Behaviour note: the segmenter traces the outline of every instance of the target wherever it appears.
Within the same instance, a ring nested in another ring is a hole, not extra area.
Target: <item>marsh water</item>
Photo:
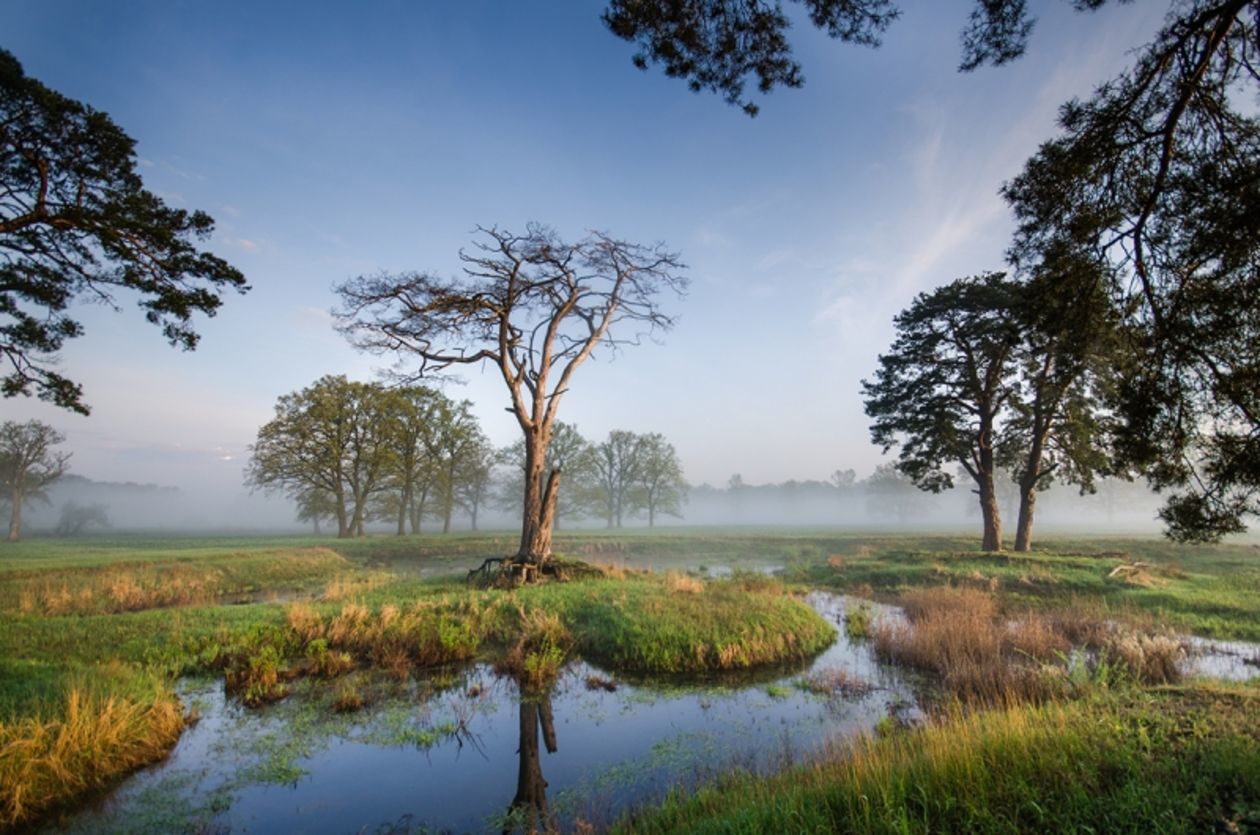
[[[612,691],[601,685],[615,677],[579,661],[567,667],[550,693],[522,695],[515,684],[481,665],[394,687],[358,713],[340,715],[332,709],[329,682],[299,682],[290,698],[264,709],[246,709],[224,697],[221,683],[186,683],[183,698],[201,714],[165,762],[136,774],[99,803],[55,824],[55,831],[202,832],[309,832],[494,831],[528,827],[532,815],[565,830],[586,822],[601,827],[634,805],[738,767],[764,771],[809,758],[833,742],[872,726],[891,714],[904,718],[916,713],[914,689],[904,672],[876,661],[868,645],[848,641],[841,627],[838,641],[810,663],[753,678],[710,680],[616,680]],[[823,616],[840,625],[849,600],[816,592],[807,599]],[[806,686],[824,680],[834,686]]]
[[[836,642],[811,662],[750,677],[625,680],[580,661],[570,664],[549,692],[522,694],[515,683],[478,664],[402,683],[380,678],[369,683],[372,702],[357,713],[338,713],[333,705],[335,682],[299,680],[289,698],[266,708],[248,709],[225,697],[221,681],[184,681],[181,698],[200,715],[165,762],[135,774],[109,795],[46,828],[48,832],[301,832],[356,833],[526,831],[537,825],[570,830],[587,823],[601,829],[638,804],[658,799],[673,788],[688,788],[736,767],[765,772],[805,760],[887,718],[910,723],[920,716],[917,683],[904,671],[877,661],[868,643],[848,640],[842,626],[847,606],[871,606],[877,619],[900,619],[899,609],[815,591],[805,599],[839,629]],[[1257,675],[1260,646],[1189,638],[1183,667],[1188,674],[1237,679]]]

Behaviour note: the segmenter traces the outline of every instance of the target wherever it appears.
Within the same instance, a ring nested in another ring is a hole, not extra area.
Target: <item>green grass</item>
[[[1189,546],[1158,540],[1116,539],[1048,541],[1031,553],[984,553],[960,540],[934,541],[929,549],[917,538],[858,538],[830,544],[837,546],[826,558],[800,560],[793,563],[789,576],[796,581],[861,595],[890,598],[909,588],[945,585],[978,588],[994,592],[1005,602],[1016,606],[1057,607],[1086,600],[1122,615],[1141,612],[1171,627],[1210,637],[1260,641],[1260,550],[1250,545]],[[1135,576],[1111,576],[1117,567],[1142,563]]]
[[[781,584],[763,577],[742,577],[705,583],[699,592],[673,591],[657,577],[632,577],[625,580],[602,580],[579,584],[551,584],[521,591],[524,605],[557,612],[574,634],[577,650],[583,657],[619,671],[672,673],[743,670],[803,660],[819,652],[835,639],[835,630],[805,605],[785,595]]]
[[[621,820],[618,831],[648,833],[856,832],[869,833],[1143,832],[1156,833],[1247,831],[1260,823],[1260,690],[1195,687],[1098,693],[1089,699],[976,713],[957,710],[925,730],[866,737],[814,764],[794,768],[768,778],[740,773],[697,791],[676,791],[658,807],[641,810]]]
[[[1062,540],[1029,555],[982,555],[970,540],[953,537],[851,536],[827,532],[663,532],[562,532],[555,543],[560,554],[614,567],[609,577],[511,590],[469,590],[461,575],[485,558],[514,551],[513,533],[373,537],[357,540],[305,537],[162,538],[122,536],[0,544],[0,731],[23,726],[37,737],[67,719],[68,694],[81,693],[79,718],[114,699],[117,722],[132,734],[130,748],[101,753],[115,768],[69,758],[95,785],[155,756],[152,740],[172,741],[169,713],[146,715],[145,709],[171,704],[170,684],[177,675],[221,669],[243,696],[262,702],[281,694],[288,671],[303,671],[323,683],[349,669],[384,668],[406,675],[417,667],[479,657],[543,687],[564,660],[576,654],[618,672],[687,674],[772,667],[810,657],[834,639],[834,631],[776,580],[739,570],[782,565],[793,582],[888,598],[914,587],[948,585],[993,590],[1006,606],[1060,607],[1087,600],[1105,613],[1135,611],[1199,634],[1260,640],[1260,550],[1250,546],[1186,547],[1155,540]],[[1020,715],[1034,725],[1071,730],[1082,718],[1073,705],[1050,705]],[[1101,713],[1135,734],[1151,710],[1117,703]],[[703,583],[679,572],[703,565],[732,567],[736,577]],[[1148,562],[1137,583],[1109,576],[1116,565]],[[886,807],[910,816],[918,799],[887,795]],[[296,592],[306,603],[253,602],[222,604]],[[1197,762],[1198,749],[1173,747],[1177,761]],[[89,723],[82,724],[85,746],[103,752]],[[1166,691],[1170,704],[1185,705],[1191,691]],[[1101,751],[1122,755],[1103,726]],[[1120,768],[1112,762],[1082,756],[1099,769]],[[1057,709],[1073,719],[1045,726]],[[651,576],[635,573],[648,567],[675,572]]]
[[[0,774],[9,775],[3,816],[18,822],[161,755],[179,734],[171,686],[176,675],[221,671],[229,690],[250,705],[282,698],[295,674],[332,679],[354,669],[381,668],[406,676],[417,669],[482,658],[533,688],[545,687],[573,652],[626,671],[665,672],[750,668],[799,660],[822,649],[834,636],[833,630],[778,582],[761,577],[674,586],[664,577],[636,573],[511,590],[471,590],[460,580],[420,580],[407,566],[399,577],[365,566],[404,559],[466,568],[496,543],[493,537],[470,537],[423,546],[391,540],[342,549],[280,547],[275,541],[202,543],[123,540],[66,544],[39,540],[0,550],[0,739]],[[255,599],[303,589],[307,603],[257,602],[222,605],[242,595]],[[35,755],[56,764],[57,780],[30,759]],[[347,686],[339,709],[350,709],[355,701]],[[121,744],[108,743],[113,727]]]

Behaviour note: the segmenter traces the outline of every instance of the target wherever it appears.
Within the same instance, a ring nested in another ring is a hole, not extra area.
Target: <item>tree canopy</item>
[[[632,60],[641,70],[658,63],[668,76],[684,79],[692,91],[713,91],[754,117],[760,107],[744,94],[747,81],[754,78],[759,92],[765,95],[777,87],[802,87],[804,78],[787,36],[792,23],[781,0],[611,0],[602,17],[611,33],[640,47]],[[1025,0],[975,0],[962,33],[961,70],[1006,63],[1022,55],[1034,25]],[[803,7],[811,23],[835,40],[867,46],[878,46],[885,31],[902,13],[894,0],[793,0]],[[1077,10],[1097,9],[1107,0],[1071,0]]]
[[[649,527],[654,527],[656,519],[662,514],[677,517],[682,515],[682,504],[686,499],[687,486],[675,447],[659,433],[650,433],[639,437],[634,497],[635,504],[647,513]]]
[[[396,415],[391,400],[380,387],[329,374],[305,389],[282,396],[275,406],[275,417],[259,429],[246,476],[247,483],[269,490],[278,490],[298,500],[304,519],[321,506],[331,505],[341,538],[362,534],[370,499],[385,486],[390,460],[393,454],[391,424]]]
[[[171,344],[192,350],[200,339],[192,324],[193,314],[215,315],[224,289],[248,290],[244,276],[222,259],[197,247],[214,229],[213,219],[204,212],[171,208],[144,187],[136,168],[134,141],[105,114],[53,91],[25,74],[19,62],[8,52],[0,49],[0,362],[8,368],[0,384],[4,397],[33,394],[60,407],[87,414],[81,385],[53,369],[55,354],[67,340],[83,334],[82,326],[67,311],[80,298],[112,305],[118,290],[134,291],[147,320],[158,326]]]
[[[894,319],[898,335],[888,354],[881,355],[875,380],[863,382],[873,442],[886,450],[900,446],[897,468],[921,488],[935,493],[953,486],[953,476],[946,464],[961,466],[975,483],[984,520],[984,550],[1001,550],[1001,522],[994,480],[1000,416],[1015,392],[1012,373],[1020,329],[1012,317],[1014,286],[1001,272],[960,279],[919,297]]]
[[[1257,93],[1260,5],[1256,0],[1187,0],[1175,4],[1163,29],[1127,72],[1102,86],[1087,100],[1069,101],[1060,111],[1061,134],[1041,147],[1003,191],[1020,224],[1009,257],[1020,270],[1068,258],[1093,263],[1105,278],[1111,304],[1124,326],[1127,352],[1133,357],[1113,397],[1119,415],[1116,450],[1126,463],[1146,474],[1154,487],[1174,491],[1162,514],[1174,538],[1209,540],[1244,529],[1243,519],[1260,514],[1260,123],[1243,104]]]

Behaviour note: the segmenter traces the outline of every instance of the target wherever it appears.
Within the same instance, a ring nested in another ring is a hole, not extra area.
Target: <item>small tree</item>
[[[322,536],[321,524],[324,520],[337,518],[337,508],[333,497],[325,488],[313,487],[294,496],[298,512],[296,517],[298,521],[311,523],[313,536]]]
[[[209,214],[172,209],[144,188],[135,166],[134,141],[103,113],[63,96],[24,74],[21,64],[8,52],[0,49],[0,362],[10,366],[0,385],[5,398],[34,391],[41,399],[86,415],[81,386],[48,367],[66,339],[82,335],[83,327],[66,313],[78,297],[111,304],[118,289],[137,292],[146,320],[160,327],[170,343],[192,350],[199,340],[191,322],[194,313],[214,314],[221,303],[220,291],[230,288],[243,292],[247,289],[243,275],[217,256],[198,250],[194,242],[208,238],[215,224]]]
[[[974,481],[983,520],[983,549],[1001,551],[1001,521],[994,480],[1000,415],[1014,392],[1014,357],[1019,338],[1018,323],[1011,318],[1013,286],[1002,273],[987,273],[977,277],[961,279],[917,297],[910,307],[895,318],[897,337],[889,354],[879,356],[880,367],[873,382],[863,381],[866,412],[874,421],[871,427],[872,440],[886,451],[900,445],[897,468],[922,489],[937,492],[953,487],[953,476],[943,466],[951,461],[962,467]]]
[[[65,436],[50,426],[34,420],[23,423],[7,421],[0,425],[0,488],[10,507],[10,520],[7,541],[18,541],[21,535],[23,503],[30,500],[46,500],[46,488],[67,471],[70,454],[54,451],[53,447],[64,442]]]
[[[635,475],[635,496],[637,504],[647,511],[649,528],[654,527],[657,516],[663,514],[678,517],[682,516],[682,504],[686,499],[687,483],[684,478],[675,448],[660,433],[651,433],[640,437],[637,468]]]
[[[685,286],[678,257],[659,244],[649,247],[628,243],[595,231],[576,243],[565,243],[549,228],[531,223],[522,236],[495,228],[478,228],[484,238],[472,253],[462,252],[464,277],[447,280],[421,273],[359,277],[338,287],[344,305],[338,314],[344,334],[360,349],[417,360],[419,366],[397,372],[410,381],[460,366],[487,362],[499,372],[509,395],[510,409],[521,429],[525,447],[524,514],[520,546],[513,562],[537,565],[549,560],[560,469],[544,470],[562,396],[569,390],[575,371],[600,345],[612,351],[672,326],[674,320],[657,305],[663,291],[682,292]]]
[[[633,509],[633,492],[639,477],[641,442],[641,437],[632,432],[621,430],[612,430],[606,439],[594,448],[593,465],[597,477],[598,493],[608,528],[622,528],[624,516]]]
[[[331,501],[338,524],[338,537],[362,536],[370,499],[383,488],[393,451],[389,443],[397,416],[391,396],[378,385],[352,382],[341,376],[326,376],[304,390],[280,397],[276,407],[276,417],[260,428],[246,475],[247,483],[264,489],[281,491],[301,502],[321,490]]]
[[[446,400],[437,418],[436,431],[431,434],[432,442],[431,452],[436,475],[437,498],[443,525],[442,533],[450,533],[454,510],[458,503],[461,481],[466,474],[470,461],[487,443],[476,419],[470,412],[471,402],[465,400],[457,403]]]
[[[557,420],[548,450],[544,467],[545,471],[559,470],[566,475],[556,495],[554,511],[555,528],[559,529],[561,524],[587,515],[595,505],[598,490],[594,483],[595,475],[594,448],[576,426]],[[525,451],[523,441],[519,441],[499,452],[499,459],[511,468],[511,475],[503,484],[500,505],[504,510],[521,512],[525,469]]]
[[[471,530],[477,531],[480,509],[484,507],[492,492],[495,466],[500,460],[498,451],[482,435],[475,445],[468,450],[461,463],[457,484],[457,499],[460,506],[469,513]]]
[[[81,505],[72,501],[67,501],[62,507],[59,519],[55,530],[56,536],[67,537],[79,536],[91,527],[97,527],[107,529],[111,527],[108,515],[108,509],[104,504],[96,503],[88,505]]]

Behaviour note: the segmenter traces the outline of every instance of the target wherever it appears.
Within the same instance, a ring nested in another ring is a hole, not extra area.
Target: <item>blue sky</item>
[[[573,239],[594,228],[637,242],[664,241],[688,263],[693,286],[686,300],[669,302],[680,322],[662,341],[586,364],[560,414],[596,440],[613,428],[662,432],[677,446],[690,481],[722,484],[736,471],[749,483],[825,477],[839,467],[868,474],[881,459],[868,439],[859,386],[892,338],[891,318],[919,292],[967,274],[1000,268],[1012,222],[996,190],[1053,131],[1056,108],[1120,71],[1161,22],[1163,4],[1115,5],[1084,15],[1052,0],[1032,4],[1041,18],[1026,57],[1009,67],[958,74],[959,36],[970,2],[909,3],[879,51],[833,43],[801,20],[792,35],[807,86],[770,95],[756,120],[659,72],[631,67],[632,48],[602,28],[599,2],[322,3],[40,2],[8,3],[3,42],[33,77],[112,116],[135,139],[145,184],[173,205],[207,210],[219,224],[209,247],[245,271],[253,290],[227,299],[220,316],[200,322],[202,345],[192,354],[169,349],[124,296],[119,314],[100,306],[80,309],[87,333],[62,352],[63,371],[83,383],[94,414],[84,419],[23,398],[0,403],[5,418],[40,418],[66,432],[76,471],[92,478],[237,488],[247,449],[278,397],[331,372],[369,380],[382,361],[355,353],[330,327],[331,285],[360,273],[417,269],[452,274],[476,224],[519,228],[537,219]],[[501,445],[516,439],[500,380],[475,371],[449,393],[472,400],[492,440]]]

